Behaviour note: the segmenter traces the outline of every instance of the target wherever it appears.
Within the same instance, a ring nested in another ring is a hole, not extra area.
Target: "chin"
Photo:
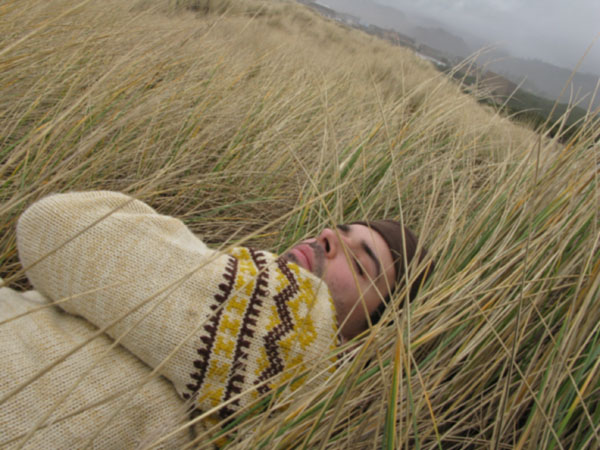
[[[294,254],[288,251],[289,252],[287,252],[280,256],[280,259],[286,262],[295,263],[293,264],[300,265],[296,258]]]

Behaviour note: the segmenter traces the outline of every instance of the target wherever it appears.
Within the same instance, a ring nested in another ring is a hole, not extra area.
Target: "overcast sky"
[[[379,3],[394,6],[405,12],[413,11],[427,15],[457,29],[465,29],[509,50],[515,56],[540,59],[554,64],[573,69],[588,47],[600,33],[600,0],[374,0]],[[600,74],[600,37],[586,58],[580,70]]]

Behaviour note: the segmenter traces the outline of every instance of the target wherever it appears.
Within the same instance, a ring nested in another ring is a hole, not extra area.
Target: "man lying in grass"
[[[205,415],[197,424],[202,425],[231,417],[266,394],[285,386],[292,391],[322,384],[336,368],[336,346],[357,336],[377,321],[391,295],[406,283],[405,265],[425,258],[425,250],[418,250],[416,236],[395,221],[359,222],[324,230],[318,237],[301,242],[280,258],[268,252],[238,246],[225,251],[211,250],[179,220],[159,214],[145,204],[121,194],[104,191],[53,195],[34,204],[21,216],[17,228],[17,244],[21,261],[36,291],[20,294],[5,288],[0,293],[0,353],[4,363],[0,444],[26,442],[71,447],[93,442],[100,447],[129,447],[158,438],[177,428],[184,411]],[[190,437],[184,428],[166,444],[180,445]],[[424,279],[423,272],[411,284],[412,296]],[[59,308],[43,307],[54,302]]]

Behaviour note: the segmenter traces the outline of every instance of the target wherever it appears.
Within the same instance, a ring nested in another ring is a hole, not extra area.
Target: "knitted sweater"
[[[33,204],[20,218],[17,229],[17,243],[21,260],[34,287],[70,314],[80,316],[105,332],[151,368],[155,368],[171,382],[180,396],[193,402],[193,407],[200,411],[213,410],[222,419],[266,393],[293,380],[289,387],[293,391],[302,385],[315,386],[324,382],[335,366],[336,324],[334,307],[326,285],[318,278],[294,264],[283,262],[268,252],[239,247],[225,253],[211,250],[179,220],[158,214],[146,204],[121,194],[104,191],[53,195]]]
[[[111,339],[102,334],[89,341],[97,332],[94,326],[85,320],[48,306],[49,300],[36,291],[20,292],[0,287],[0,359],[1,363],[0,396],[0,449],[24,448],[33,449],[83,449],[93,439],[92,449],[131,449],[145,446],[178,429],[188,420],[185,406],[169,381],[162,377],[150,377],[152,370],[120,345],[111,348]],[[189,442],[190,432],[186,427],[165,441],[156,448],[180,448]],[[70,354],[76,346],[82,346],[76,353]]]

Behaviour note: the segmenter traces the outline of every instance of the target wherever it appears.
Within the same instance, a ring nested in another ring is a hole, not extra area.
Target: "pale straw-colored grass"
[[[316,391],[265,399],[267,406],[230,423],[231,448],[481,448],[590,448],[600,446],[600,334],[598,230],[598,120],[591,117],[574,140],[561,144],[514,123],[463,93],[458,85],[406,50],[324,20],[300,5],[287,2],[226,2],[147,0],[135,2],[62,0],[48,3],[24,0],[0,2],[0,274],[13,288],[28,286],[16,256],[14,226],[19,214],[35,200],[51,192],[90,189],[117,189],[146,201],[161,212],[181,218],[209,243],[248,243],[277,252],[331,224],[365,218],[392,217],[414,228],[437,261],[434,275],[410,306],[400,294],[384,319],[350,351],[330,382]]]

